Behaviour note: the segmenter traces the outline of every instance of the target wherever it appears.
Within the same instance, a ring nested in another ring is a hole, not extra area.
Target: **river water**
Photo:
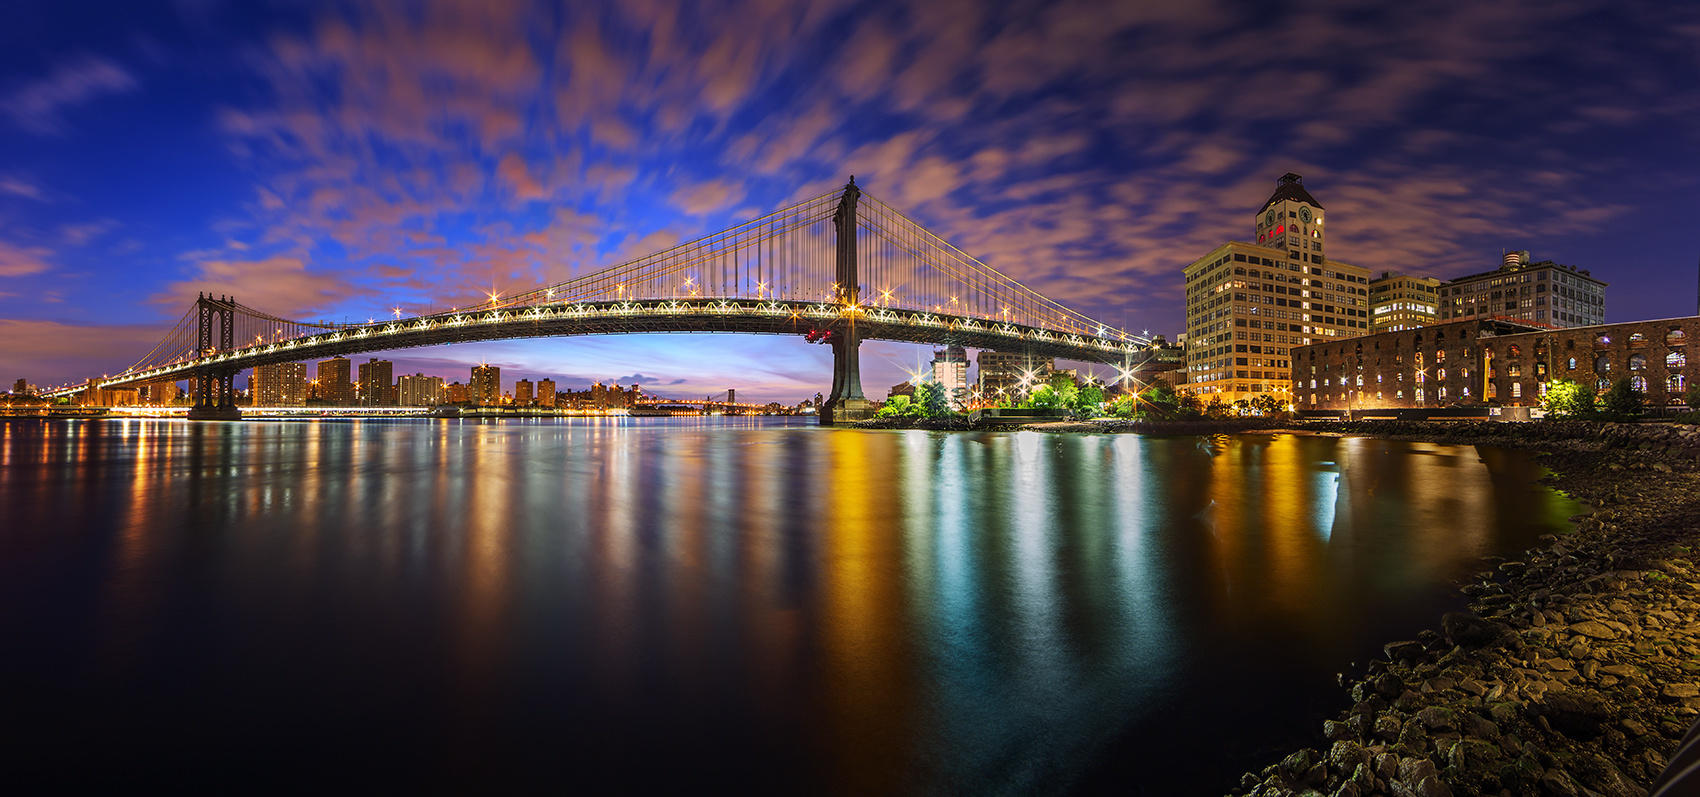
[[[1459,602],[1452,586],[1486,555],[1515,553],[1581,509],[1538,483],[1541,471],[1526,452],[1285,434],[1209,438],[829,430],[792,419],[357,420],[214,423],[138,420],[0,422],[0,657],[7,777],[70,785],[151,783],[224,789],[377,786],[469,791],[516,783],[558,789],[1005,793],[1028,792],[1217,793],[1316,731],[1345,702],[1334,674],[1427,626]]]

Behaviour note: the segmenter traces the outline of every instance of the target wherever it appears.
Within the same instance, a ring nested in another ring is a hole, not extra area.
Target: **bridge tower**
[[[837,302],[843,309],[843,322],[835,331],[831,345],[834,357],[833,379],[830,393],[819,413],[820,424],[827,425],[863,420],[873,415],[872,403],[862,394],[859,370],[859,352],[860,336],[855,319],[860,306],[857,246],[857,204],[861,193],[852,176],[846,186],[833,218],[836,242],[836,268]]]
[[[196,370],[191,378],[191,386],[196,400],[187,417],[196,420],[240,420],[240,412],[234,402],[234,381],[238,369],[204,367]],[[197,347],[194,354],[198,358],[234,348],[235,301],[228,297],[215,298],[201,293],[197,300]]]

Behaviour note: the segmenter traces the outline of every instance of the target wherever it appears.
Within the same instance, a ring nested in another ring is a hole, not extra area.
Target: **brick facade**
[[[1681,404],[1684,391],[1700,365],[1690,353],[1690,342],[1700,338],[1700,316],[1561,329],[1539,329],[1507,321],[1462,321],[1295,348],[1292,352],[1293,401],[1298,410],[1337,410],[1471,406],[1485,403],[1506,406],[1538,406],[1547,381],[1568,378],[1603,391],[1617,378],[1631,377],[1653,407]]]

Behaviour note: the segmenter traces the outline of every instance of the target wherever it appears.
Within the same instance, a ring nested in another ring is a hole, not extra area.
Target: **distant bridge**
[[[121,373],[46,392],[51,397],[188,379],[195,402],[191,418],[224,419],[241,417],[233,399],[235,374],[256,366],[422,346],[519,338],[669,332],[715,332],[796,335],[833,347],[833,387],[820,415],[824,424],[866,418],[872,409],[859,384],[859,342],[870,339],[969,347],[1118,365],[1124,374],[1151,355],[1148,338],[1111,327],[1053,301],[967,255],[856,186],[853,180],[841,191],[812,198],[725,231],[567,281],[510,296],[492,295],[487,305],[363,324],[314,324],[277,317],[225,297],[202,296],[151,353]]]

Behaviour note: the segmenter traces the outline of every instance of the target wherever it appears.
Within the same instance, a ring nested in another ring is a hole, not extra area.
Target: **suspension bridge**
[[[870,339],[975,348],[1118,365],[1125,374],[1150,355],[1149,339],[1100,322],[1044,296],[965,253],[860,188],[851,180],[842,190],[811,198],[748,222],[651,255],[538,289],[491,299],[478,307],[358,324],[310,323],[286,319],[245,305],[230,297],[203,295],[151,352],[123,372],[46,392],[51,397],[188,380],[194,404],[191,419],[236,419],[234,379],[241,370],[263,365],[387,350],[514,338],[668,332],[716,332],[794,335],[832,347],[834,361],[831,391],[821,411],[821,423],[839,423],[869,417],[872,407],[861,388],[858,355],[861,341]]]

